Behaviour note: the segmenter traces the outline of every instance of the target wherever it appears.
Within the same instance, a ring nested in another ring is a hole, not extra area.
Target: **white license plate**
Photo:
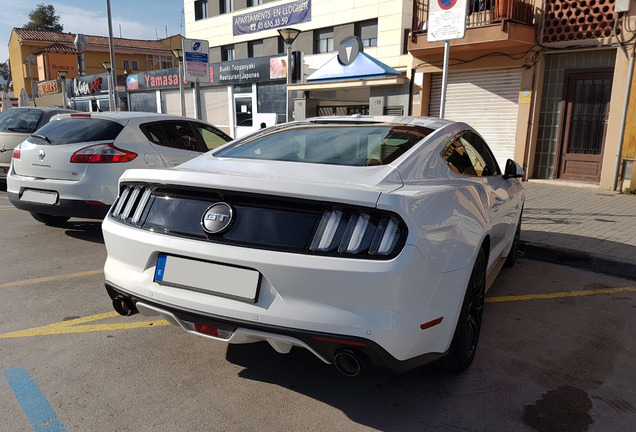
[[[245,301],[255,302],[260,278],[259,271],[189,259],[164,254],[160,254],[158,258],[155,272],[154,281],[158,283],[168,285]]]
[[[20,199],[22,201],[37,203],[42,204],[47,204],[52,205],[57,203],[58,193],[53,191],[45,191],[39,190],[28,189],[24,190]]]

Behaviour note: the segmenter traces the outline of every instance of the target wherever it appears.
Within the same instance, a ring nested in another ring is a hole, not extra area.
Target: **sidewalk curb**
[[[521,241],[519,249],[523,256],[528,258],[585,269],[591,271],[629,279],[636,280],[636,266],[630,263],[604,258],[596,257],[589,254],[577,251],[552,247],[539,244]]]

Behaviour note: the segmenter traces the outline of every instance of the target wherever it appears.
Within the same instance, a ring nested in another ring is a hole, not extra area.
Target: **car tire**
[[[45,214],[34,212],[30,212],[33,218],[42,223],[48,226],[61,226],[71,218],[69,217],[61,216],[57,216]]]
[[[521,226],[521,217],[520,217],[516,230],[512,245],[508,255],[504,263],[504,267],[511,267],[515,265],[517,258],[520,240]]]
[[[465,371],[471,364],[475,355],[479,338],[483,314],[486,280],[486,255],[483,249],[480,249],[475,262],[464,298],[458,321],[448,353],[445,357],[441,359],[441,366],[444,371],[451,373],[459,373]]]

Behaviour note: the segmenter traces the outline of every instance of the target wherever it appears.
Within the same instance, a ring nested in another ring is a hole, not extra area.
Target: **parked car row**
[[[383,366],[399,372],[437,360],[447,372],[463,372],[473,362],[481,330],[485,292],[503,265],[512,266],[516,259],[524,197],[521,167],[510,159],[502,171],[487,144],[474,129],[463,123],[423,117],[322,117],[273,126],[233,141],[216,127],[194,119],[150,113],[70,113],[57,116],[15,146],[6,185],[11,203],[47,225],[61,225],[71,217],[103,218],[102,227],[107,253],[105,268],[106,288],[117,313],[159,315],[190,333],[231,344],[265,341],[281,354],[301,346],[350,377],[359,374],[368,363]]]
[[[15,147],[13,151],[12,165],[7,177],[7,189],[10,201],[16,207],[30,212],[35,219],[49,225],[58,225],[67,221],[70,217],[103,218],[117,197],[117,179],[129,168],[163,168],[176,166],[196,156],[231,140],[229,136],[217,128],[204,122],[177,116],[138,112],[105,112],[101,113],[73,113],[59,115]]]

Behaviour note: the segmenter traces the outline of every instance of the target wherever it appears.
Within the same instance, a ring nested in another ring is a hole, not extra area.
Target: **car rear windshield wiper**
[[[51,140],[47,137],[43,135],[37,134],[32,134],[31,137],[37,138],[46,142],[49,144],[51,144]]]

